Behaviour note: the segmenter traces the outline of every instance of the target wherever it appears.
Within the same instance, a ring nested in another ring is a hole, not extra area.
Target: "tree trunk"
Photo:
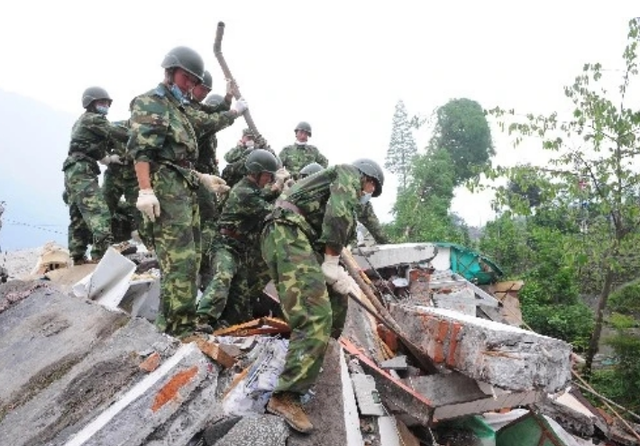
[[[596,319],[594,329],[590,341],[586,357],[585,364],[584,374],[587,379],[591,376],[593,359],[595,355],[598,351],[598,347],[600,340],[603,322],[604,314],[611,291],[614,275],[613,269],[609,266],[606,273],[596,312]]]

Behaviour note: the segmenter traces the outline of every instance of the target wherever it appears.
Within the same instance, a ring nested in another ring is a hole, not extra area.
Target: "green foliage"
[[[512,218],[510,213],[507,212],[496,219],[487,223],[479,242],[479,250],[486,255],[494,260],[504,270],[506,277],[516,277],[528,269],[531,264],[535,254],[527,244],[527,225],[525,220]]]
[[[549,115],[517,115],[514,110],[492,109],[488,114],[498,120],[498,126],[515,136],[514,146],[518,146],[527,138],[537,139],[550,158],[545,164],[534,169],[538,176],[531,175],[532,166],[497,166],[487,174],[491,178],[522,179],[538,188],[544,210],[533,210],[527,195],[519,194],[521,199],[514,201],[514,188],[504,187],[496,189],[496,208],[507,208],[517,214],[526,216],[541,215],[547,229],[555,230],[561,242],[567,275],[565,283],[574,271],[578,271],[583,289],[598,289],[599,298],[597,316],[586,357],[588,374],[599,343],[603,319],[611,290],[615,284],[640,265],[640,258],[635,254],[640,213],[636,195],[640,187],[640,172],[636,166],[635,158],[640,152],[635,136],[640,126],[640,113],[630,107],[626,98],[631,79],[638,75],[637,56],[640,19],[636,18],[629,21],[628,42],[623,53],[624,70],[617,91],[613,92],[604,87],[602,66],[598,63],[585,65],[573,84],[563,90],[573,106],[573,114],[567,119],[560,119],[556,112]],[[569,224],[561,224],[561,215],[568,217]]]
[[[407,186],[399,192],[396,202],[392,211],[395,217],[393,224],[389,228],[392,239],[399,243],[408,242],[443,241],[465,243],[469,241],[467,226],[461,226],[449,212],[454,186],[454,173],[449,154],[442,150],[433,150],[415,157],[410,174],[411,179]]]
[[[391,172],[400,176],[401,189],[406,188],[409,179],[412,162],[414,157],[417,153],[417,146],[413,137],[412,128],[419,126],[421,121],[416,117],[409,119],[404,102],[401,100],[396,103],[392,124],[392,131],[384,166]]]
[[[636,282],[629,283],[612,293],[609,304],[611,310],[622,314],[640,316],[640,281],[634,281]]]
[[[433,148],[444,149],[449,153],[454,169],[454,184],[459,185],[469,179],[478,175],[486,166],[490,165],[490,159],[495,153],[493,146],[490,128],[483,109],[478,102],[464,98],[451,100],[437,110],[436,115],[437,120],[433,137],[430,144]]]

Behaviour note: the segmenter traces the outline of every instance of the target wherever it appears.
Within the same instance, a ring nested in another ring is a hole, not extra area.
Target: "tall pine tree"
[[[407,113],[406,107],[401,99],[396,103],[392,124],[392,132],[384,166],[391,172],[400,176],[400,182],[402,190],[406,189],[409,178],[412,160],[417,153],[417,146],[413,137],[412,130],[412,125]]]

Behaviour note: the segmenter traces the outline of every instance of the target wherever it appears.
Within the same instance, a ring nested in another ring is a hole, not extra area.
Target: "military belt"
[[[277,199],[275,205],[275,207],[286,209],[291,211],[303,217],[305,217],[304,213],[294,204],[288,201]]]
[[[194,169],[194,163],[191,162],[187,160],[177,160],[172,162],[174,163],[174,164],[180,167],[188,169]]]

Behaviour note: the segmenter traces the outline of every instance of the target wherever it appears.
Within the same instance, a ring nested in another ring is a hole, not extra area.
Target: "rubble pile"
[[[595,438],[611,444],[637,444],[594,409],[571,384],[571,347],[566,343],[508,324],[521,318],[513,285],[495,284],[486,285],[469,280],[447,260],[454,248],[439,249],[435,244],[402,244],[359,248],[352,254],[369,289],[360,296],[362,306],[350,301],[346,328],[340,340],[331,340],[317,385],[303,398],[305,409],[316,429],[310,436],[293,432],[281,418],[265,414],[266,404],[284,364],[289,332],[286,322],[276,317],[265,317],[207,334],[198,333],[180,341],[157,331],[153,324],[159,303],[159,275],[153,257],[143,252],[124,256],[111,248],[99,264],[70,267],[56,256],[55,268],[47,268],[41,260],[34,270],[41,278],[0,284],[0,434],[2,444],[21,445],[255,445],[377,445],[522,446],[547,444],[570,446],[592,444]]]

